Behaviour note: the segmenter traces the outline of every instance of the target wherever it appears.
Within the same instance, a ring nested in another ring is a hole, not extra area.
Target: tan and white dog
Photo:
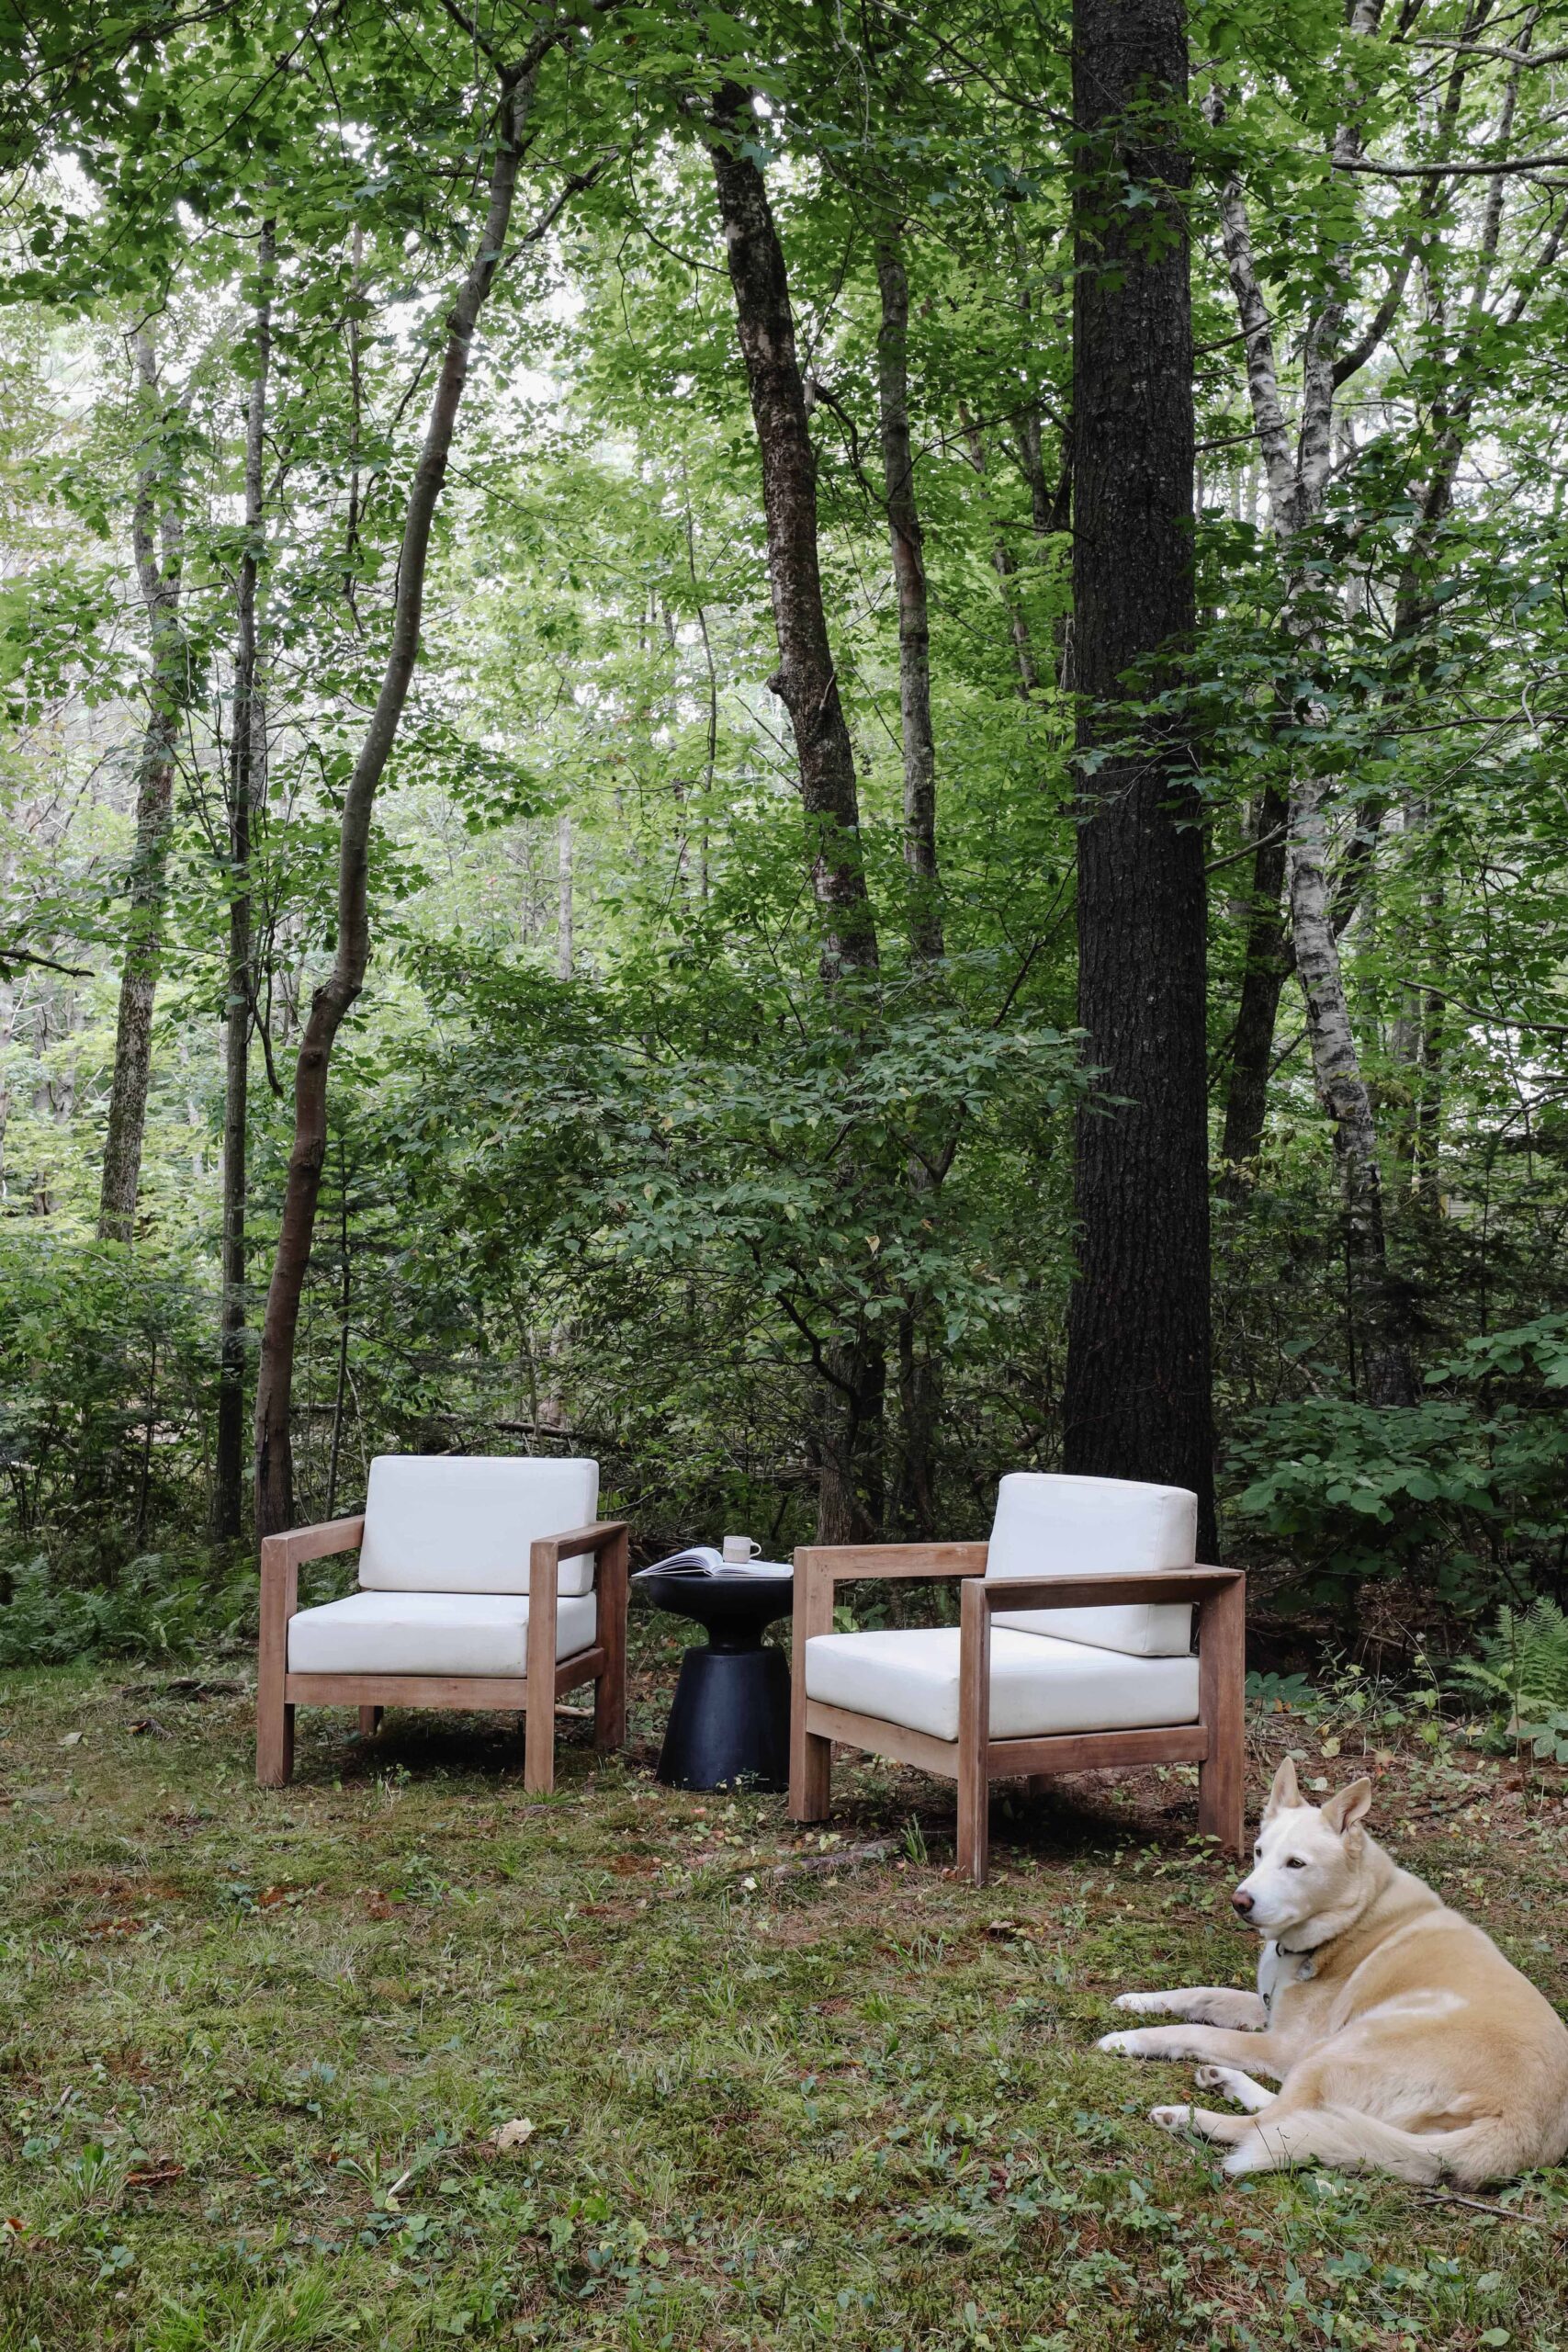
[[[1385,2170],[1406,2181],[1475,2187],[1559,2161],[1568,2150],[1568,2029],[1540,1992],[1506,1961],[1488,1937],[1391,1859],[1363,1829],[1371,1784],[1361,1779],[1316,1807],[1303,1802],[1290,1761],[1276,1774],[1255,1848],[1255,1867],[1232,1897],[1242,1920],[1265,1937],[1257,1994],[1211,1987],[1121,1996],[1116,2007],[1187,2022],[1110,2033],[1096,2046],[1133,2057],[1200,2060],[1197,2085],[1220,2090],[1247,2111],[1236,2117],[1187,2105],[1155,2108],[1151,2119],[1171,2131],[1190,2128],[1231,2148],[1223,2169],[1233,2176],[1314,2163]],[[1254,2079],[1254,2070],[1280,2081],[1277,2096]]]

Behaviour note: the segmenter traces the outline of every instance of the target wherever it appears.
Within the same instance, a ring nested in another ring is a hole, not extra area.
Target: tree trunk
[[[270,360],[274,223],[263,221],[258,241],[253,372],[247,409],[244,480],[246,540],[236,583],[236,645],[229,805],[230,893],[225,1043],[225,1090],[221,1193],[222,1208],[220,1350],[215,1446],[212,1532],[219,1540],[237,1538],[243,1527],[244,1468],[245,1309],[249,1050],[254,986],[252,965],[251,831],[254,812],[265,792],[265,741],[257,684],[256,600],[264,522],[264,441]]]
[[[796,749],[812,885],[821,926],[820,971],[835,999],[845,978],[873,978],[879,967],[878,941],[863,866],[853,753],[830,646],[820,578],[816,465],[795,343],[785,260],[760,168],[741,150],[750,98],[738,85],[723,85],[703,132],[712,161],[754,424],[761,450],[771,595],[781,664],[769,684],[789,710]],[[824,1349],[821,1371],[822,1440],[818,1533],[824,1544],[874,1532],[882,1512],[882,1444],[886,1366],[881,1344],[860,1330]],[[837,1017],[858,1027],[868,1008],[840,1003]]]
[[[1169,681],[1195,626],[1191,528],[1194,438],[1189,254],[1183,205],[1191,170],[1181,129],[1188,68],[1182,0],[1076,0],[1073,51],[1074,110],[1080,156],[1075,197],[1074,447],[1074,652],[1082,792],[1078,862],[1079,1020],[1106,1105],[1086,1106],[1078,1117],[1076,1193],[1080,1254],[1070,1308],[1063,1440],[1069,1471],[1182,1485],[1199,1495],[1201,1545],[1213,1539],[1206,1104],[1204,839],[1187,760],[1166,727],[1130,717],[1126,673],[1140,671],[1144,695]],[[1144,205],[1129,207],[1127,189],[1148,193]]]
[[[261,1537],[285,1529],[294,1517],[290,1403],[299,1314],[310,1260],[327,1136],[327,1089],[331,1056],[339,1027],[362,989],[369,952],[367,879],[370,831],[377,790],[394,742],[418,652],[430,537],[467,378],[475,327],[506,246],[525,128],[541,49],[522,71],[503,76],[499,126],[490,182],[488,215],[476,252],[450,312],[441,370],[406,512],[388,660],[378,701],[344,796],[340,838],[336,948],[332,971],[314,995],[298,1055],[295,1082],[295,1135],[262,1334],[255,1409],[256,1531]]]
[[[563,808],[558,820],[558,907],[556,956],[558,978],[570,981],[574,971],[574,853],[573,824],[570,811]]]
[[[1368,1400],[1382,1404],[1408,1403],[1416,1392],[1407,1343],[1408,1299],[1388,1265],[1374,1114],[1358,1055],[1338,944],[1359,876],[1341,910],[1331,899],[1328,873],[1330,783],[1309,774],[1292,782],[1287,820],[1286,881],[1294,967],[1303,992],[1316,1089],[1331,1121],[1340,1180],[1350,1302]],[[1327,255],[1326,290],[1303,339],[1301,418],[1293,452],[1279,383],[1271,318],[1256,266],[1245,193],[1234,175],[1222,188],[1219,208],[1226,261],[1245,346],[1250,401],[1269,488],[1274,533],[1288,560],[1292,542],[1320,510],[1332,463],[1336,387],[1368,356],[1366,349],[1339,354],[1349,292],[1348,247]],[[1346,74],[1346,112],[1330,142],[1329,162],[1342,171],[1360,155],[1365,105],[1361,63],[1379,28],[1384,0],[1351,0],[1347,20],[1351,62]],[[1293,562],[1282,626],[1304,652],[1316,643],[1316,623],[1299,605],[1311,582]],[[1367,824],[1359,864],[1368,865],[1377,828]],[[1212,121],[1224,118],[1218,97],[1206,103]],[[1309,698],[1299,716],[1316,717]]]
[[[150,636],[149,709],[139,758],[135,842],[129,880],[130,915],[118,1009],[115,1051],[102,1172],[97,1231],[100,1238],[129,1242],[133,1238],[151,1069],[154,999],[161,964],[176,751],[180,723],[190,695],[190,650],[180,619],[183,526],[177,506],[177,486],[168,483],[161,416],[148,425],[156,437],[141,466],[132,519],[133,549]],[[143,327],[132,337],[140,383],[149,410],[159,390],[152,334]]]
[[[1256,1178],[1266,1123],[1267,1092],[1280,1001],[1290,967],[1281,900],[1285,873],[1288,801],[1271,783],[1262,791],[1258,808],[1243,977],[1232,1054],[1224,1122],[1220,1189],[1228,1199],[1241,1199]]]
[[[1352,1310],[1360,1353],[1362,1386],[1367,1402],[1379,1406],[1413,1404],[1416,1396],[1404,1329],[1403,1298],[1388,1270],[1374,1113],[1356,1047],[1333,922],[1327,870],[1329,784],[1325,778],[1299,778],[1292,798],[1288,882],[1296,970],[1303,990],[1317,1087],[1332,1120],[1341,1182]]]
[[[917,958],[940,958],[943,951],[936,834],[935,758],[931,701],[930,632],[922,528],[915,492],[908,390],[908,287],[898,223],[892,223],[881,233],[875,255],[881,310],[877,351],[880,427],[892,566],[897,596],[905,861],[909,878],[910,944]]]
[[[723,85],[704,133],[713,164],[753,418],[761,457],[771,596],[780,656],[779,670],[768,683],[790,711],[807,828],[811,878],[822,925],[821,969],[829,987],[842,976],[874,972],[878,962],[877,939],[863,866],[853,753],[829,637],[819,570],[816,461],[809,436],[804,383],[797,357],[785,263],[761,172],[743,150],[743,118],[750,117],[750,99],[737,84]]]

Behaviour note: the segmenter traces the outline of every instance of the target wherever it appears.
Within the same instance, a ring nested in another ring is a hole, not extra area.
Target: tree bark
[[[1292,782],[1286,831],[1285,879],[1293,966],[1302,987],[1318,1095],[1333,1125],[1341,1193],[1351,1306],[1368,1400],[1382,1405],[1414,1402],[1415,1382],[1407,1341],[1408,1301],[1388,1263],[1375,1116],[1358,1054],[1338,944],[1351,902],[1337,908],[1329,876],[1331,783],[1310,774]],[[1220,215],[1227,267],[1241,324],[1253,416],[1269,484],[1275,537],[1286,558],[1289,582],[1282,625],[1304,655],[1319,643],[1319,627],[1307,601],[1313,582],[1291,555],[1292,544],[1319,511],[1332,464],[1335,391],[1341,379],[1337,355],[1348,302],[1348,257],[1343,249],[1331,257],[1326,292],[1309,323],[1303,345],[1301,414],[1293,452],[1280,390],[1272,324],[1254,259],[1247,202],[1239,182],[1233,176],[1221,190]],[[1351,62],[1346,76],[1346,110],[1330,144],[1329,162],[1341,169],[1360,155],[1364,110],[1357,51],[1377,33],[1384,0],[1352,0],[1348,17]],[[1207,104],[1211,119],[1220,120],[1224,108],[1216,97]],[[1248,1079],[1233,1070],[1233,1089]],[[1302,715],[1315,716],[1308,695]]]
[[[899,223],[891,222],[879,237],[875,257],[880,300],[877,353],[880,431],[892,565],[897,598],[905,863],[909,879],[909,937],[916,958],[938,958],[944,951],[936,834],[935,755],[931,697],[930,631],[922,527],[915,491],[908,389],[908,289]]]
[[[389,654],[378,697],[345,793],[340,835],[336,946],[332,971],[315,993],[298,1054],[294,1091],[295,1135],[262,1334],[255,1408],[256,1527],[261,1537],[286,1529],[294,1517],[290,1397],[299,1316],[310,1259],[327,1138],[327,1079],[335,1035],[363,987],[369,952],[367,890],[369,839],[377,789],[393,746],[419,650],[424,582],[432,529],[467,379],[475,329],[506,246],[525,129],[541,48],[522,70],[504,74],[486,223],[449,315],[443,362],[405,514]]]
[[[805,387],[796,351],[785,259],[761,170],[742,151],[742,122],[750,113],[748,93],[727,83],[702,130],[712,162],[754,424],[761,450],[771,595],[781,663],[770,684],[789,710],[796,750],[812,886],[821,928],[820,972],[841,1023],[858,1029],[868,1009],[863,1000],[843,1004],[841,982],[874,979],[879,966],[877,933],[863,866],[853,753],[829,640],[820,575],[816,462],[808,430]],[[818,1540],[826,1544],[865,1539],[878,1532],[883,1507],[883,1442],[886,1361],[881,1342],[861,1325],[822,1351]]]
[[[274,222],[266,220],[259,233],[252,377],[247,407],[244,477],[245,542],[236,582],[236,645],[229,795],[230,890],[225,1043],[225,1089],[221,1193],[222,1230],[220,1365],[215,1442],[212,1532],[220,1540],[237,1538],[243,1527],[245,1445],[245,1224],[247,1202],[249,1049],[254,992],[250,865],[253,813],[265,792],[265,744],[259,699],[256,603],[264,524],[264,441],[271,352],[272,281],[275,264]]]
[[[140,589],[148,620],[151,653],[149,707],[139,757],[135,842],[129,878],[130,916],[118,1007],[115,1052],[102,1171],[97,1230],[99,1238],[130,1243],[134,1234],[151,1070],[152,1018],[162,953],[178,732],[190,693],[190,650],[180,616],[183,529],[175,485],[168,482],[161,416],[148,427],[156,437],[141,468],[132,518],[132,540]],[[140,384],[149,410],[160,392],[152,333],[143,327],[132,338]]]
[[[1232,1201],[1243,1197],[1256,1176],[1266,1125],[1268,1085],[1280,1000],[1290,967],[1282,906],[1289,803],[1271,782],[1260,796],[1258,808],[1242,985],[1234,1035],[1222,1141],[1219,1191]]]
[[[1195,627],[1191,517],[1194,435],[1189,254],[1183,205],[1191,170],[1181,127],[1188,75],[1183,0],[1076,0],[1073,44],[1074,116],[1081,153],[1075,193],[1074,451],[1074,639],[1081,788],[1078,874],[1079,1021],[1105,1104],[1085,1107],[1078,1120],[1076,1194],[1080,1242],[1069,1317],[1064,1440],[1069,1471],[1182,1485],[1199,1495],[1201,1544],[1213,1540],[1206,1102],[1204,844],[1200,808],[1180,743],[1164,724],[1136,717],[1128,704],[1168,683]],[[1127,188],[1146,192],[1147,202],[1129,209]]]
[[[880,300],[878,351],[879,418],[892,565],[897,598],[905,864],[908,876],[908,936],[916,965],[932,966],[945,954],[936,832],[935,752],[931,703],[930,630],[922,527],[915,489],[908,386],[908,288],[900,223],[893,220],[880,233],[875,255]],[[941,1408],[940,1367],[923,1341],[927,1301],[919,1295],[908,1297],[898,1318],[898,1386],[901,1452],[897,1482],[897,1517],[903,1532],[929,1534],[934,1522],[933,1451]],[[907,1159],[906,1180],[916,1199],[934,1200],[941,1182],[919,1153]]]
[[[828,631],[819,566],[816,460],[809,435],[804,382],[797,356],[784,256],[760,168],[742,150],[742,119],[750,116],[750,96],[739,85],[722,85],[703,133],[712,160],[750,402],[761,458],[771,596],[780,656],[779,671],[768,682],[790,712],[807,829],[811,878],[822,928],[821,969],[827,984],[878,967],[877,936],[864,873],[853,753]]]

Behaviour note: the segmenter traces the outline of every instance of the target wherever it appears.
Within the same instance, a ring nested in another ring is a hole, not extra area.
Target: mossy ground
[[[840,2346],[843,2352],[1125,2346],[1568,2346],[1568,2171],[1532,2178],[1493,2211],[1377,2181],[1305,2175],[1224,2186],[1205,2154],[1159,2134],[1145,2110],[1190,2081],[1190,2068],[1135,2067],[1092,2051],[1117,1989],[1245,1977],[1251,1956],[1224,1902],[1230,1873],[1195,1841],[1188,1774],[1066,1784],[1043,1806],[997,1800],[995,1881],[977,1894],[951,1874],[951,1792],[891,1767],[840,1767],[831,1846],[789,1829],[781,1800],[673,1795],[650,1778],[674,1645],[645,1628],[631,1747],[607,1765],[565,1724],[559,1794],[531,1802],[520,1787],[520,1745],[493,1719],[403,1718],[361,1745],[343,1714],[305,1716],[295,1786],[257,1792],[243,1664],[194,1678],[95,1668],[0,1678],[0,2344],[6,2352],[310,2352],[324,2346]],[[1403,1859],[1486,1925],[1561,2005],[1567,1996],[1568,1806],[1492,1759],[1384,1728],[1377,1820]],[[1286,1744],[1326,1774],[1327,1717],[1274,1714],[1255,1732],[1258,1778]],[[779,1864],[896,1838],[889,1859],[771,1876]],[[521,2117],[533,2133],[503,2154],[490,2135]]]

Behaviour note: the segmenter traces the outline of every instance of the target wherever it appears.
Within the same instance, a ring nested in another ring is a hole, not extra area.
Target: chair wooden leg
[[[605,1664],[595,1683],[593,1739],[598,1753],[613,1752],[624,1746],[626,1729],[626,1634],[629,1536],[624,1531],[601,1555],[597,1575],[598,1602],[597,1639],[604,1653]]]
[[[294,1758],[295,1707],[262,1690],[258,1690],[257,1713],[256,1770],[257,1783],[264,1787],[282,1787],[291,1780]]]
[[[988,1802],[987,1755],[989,1741],[990,1618],[980,1580],[970,1578],[962,1587],[957,1792],[957,1858],[959,1872],[978,1887],[985,1885],[988,1871]]]
[[[553,1703],[546,1708],[530,1706],[525,1713],[524,1728],[525,1736],[524,1785],[526,1792],[535,1794],[549,1794],[555,1788],[555,1723]]]
[[[360,1736],[365,1738],[373,1737],[378,1732],[383,1719],[384,1710],[378,1705],[370,1705],[358,1708],[358,1724]]]
[[[960,1876],[970,1880],[977,1888],[985,1885],[988,1873],[988,1810],[989,1786],[982,1771],[966,1768],[962,1758],[958,1786],[957,1864]]]
[[[1204,1603],[1200,1626],[1200,1715],[1209,1734],[1209,1753],[1199,1768],[1199,1829],[1227,1852],[1240,1854],[1245,1849],[1245,1648],[1246,1621],[1245,1579],[1238,1578]]]
[[[811,1552],[803,1548],[795,1554],[795,1587],[792,1636],[788,1816],[795,1822],[811,1822],[828,1819],[831,1804],[831,1740],[809,1731],[805,1671],[807,1640],[832,1631],[833,1589],[829,1578],[813,1572]]]
[[[827,1819],[830,1812],[832,1741],[806,1730],[804,1721],[792,1720],[788,1804],[789,1818],[797,1822],[813,1822]]]
[[[294,1708],[285,1701],[289,1621],[297,1604],[297,1571],[288,1536],[265,1538],[260,1548],[260,1585],[256,1709],[256,1776],[259,1786],[285,1786],[292,1775],[294,1749]]]

